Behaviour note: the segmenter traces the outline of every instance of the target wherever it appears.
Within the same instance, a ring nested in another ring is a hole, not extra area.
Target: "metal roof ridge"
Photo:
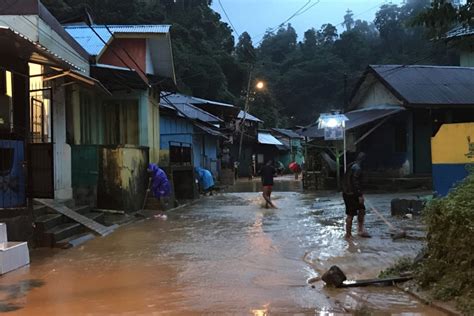
[[[89,29],[90,27],[95,28],[107,28],[105,27],[112,28],[134,28],[153,27],[170,27],[173,25],[169,24],[110,24],[112,25],[106,24],[93,24],[90,26],[86,24],[81,23],[77,24],[72,23],[70,24],[64,24],[63,27],[67,29],[82,28],[84,28]]]
[[[474,67],[459,66],[449,65],[413,65],[393,64],[371,64],[370,67],[374,69],[377,68],[385,68],[400,67],[401,69],[406,68],[426,68],[437,69],[435,68],[442,69],[461,69],[474,70]]]

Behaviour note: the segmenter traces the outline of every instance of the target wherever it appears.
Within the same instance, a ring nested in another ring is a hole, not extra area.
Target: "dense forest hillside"
[[[172,24],[172,38],[179,89],[183,92],[206,98],[242,105],[249,72],[251,68],[255,77],[267,83],[265,90],[251,94],[251,112],[265,120],[267,126],[291,126],[311,123],[319,112],[331,109],[342,109],[353,86],[368,64],[424,64],[455,65],[457,61],[454,49],[449,48],[445,42],[431,40],[433,32],[429,24],[432,20],[437,21],[438,11],[424,11],[430,7],[431,0],[409,0],[403,5],[385,4],[379,8],[374,21],[361,21],[349,10],[342,12],[340,25],[323,24],[319,29],[308,29],[300,39],[291,24],[282,25],[278,30],[269,30],[259,43],[253,43],[249,33],[240,34],[240,38],[234,38],[231,27],[222,21],[220,15],[211,9],[209,0],[144,0],[140,1],[120,0],[43,0],[45,4],[62,23],[77,22],[86,6],[92,14],[96,24],[128,24],[167,23]]]

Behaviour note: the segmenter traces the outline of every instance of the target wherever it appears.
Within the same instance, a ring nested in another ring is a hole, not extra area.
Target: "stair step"
[[[84,231],[84,227],[78,223],[64,223],[66,224],[61,224],[49,230],[44,233],[45,243],[50,246],[54,246],[56,242],[67,238]]]
[[[112,227],[107,227],[84,216],[59,203],[56,201],[48,199],[35,199],[35,201],[39,202],[60,213],[72,220],[79,223],[83,225],[89,229],[103,236],[110,234],[116,228]]]
[[[91,207],[91,206],[86,205],[84,206],[77,206],[71,209],[73,211],[82,215],[84,215],[86,213],[90,212],[92,208]]]
[[[100,212],[89,211],[89,212],[84,213],[83,215],[88,218],[93,220],[103,225],[104,225],[105,214]]]
[[[91,233],[87,232],[83,233],[79,233],[64,239],[57,242],[56,241],[55,247],[57,247],[65,249],[78,246],[86,242],[95,238],[95,235]]]
[[[54,212],[47,207],[43,205],[33,205],[33,213],[37,216],[48,214],[50,214]]]
[[[38,231],[42,231],[44,232],[54,227],[63,223],[65,219],[63,215],[61,214],[55,213],[57,214],[51,213],[53,214],[47,214],[39,216],[35,221],[35,224]]]

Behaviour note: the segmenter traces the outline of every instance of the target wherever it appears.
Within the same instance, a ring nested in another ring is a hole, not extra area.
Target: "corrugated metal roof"
[[[446,36],[449,39],[459,37],[474,35],[474,27],[470,26],[468,27],[461,26],[457,27],[447,33]]]
[[[219,137],[223,137],[226,138],[226,136],[224,134],[213,128],[205,126],[204,125],[195,123],[194,125],[202,130],[207,133],[211,135]]]
[[[226,107],[234,107],[234,105],[220,102],[209,100],[204,99],[195,97],[190,97],[192,98],[192,102],[190,103],[197,104],[205,104],[221,106]]]
[[[276,145],[283,146],[283,145],[279,140],[269,133],[265,133],[259,132],[258,135],[258,141],[260,144],[269,145]]]
[[[426,66],[414,65],[410,66],[396,65],[372,65],[369,69],[373,70],[391,91],[409,105],[424,105],[428,106],[445,105],[474,105],[474,68],[468,67],[440,66]]]
[[[258,122],[263,122],[263,121],[247,112],[241,110],[238,115],[239,120],[240,119],[243,119],[245,113],[245,120],[253,121]]]
[[[193,105],[187,102],[193,97],[180,94],[167,95],[162,92],[160,105],[173,110],[177,110],[179,116],[183,116],[183,114],[188,118],[195,120],[199,120],[203,122],[213,123],[222,122],[221,119]]]
[[[64,26],[65,30],[91,55],[96,56],[101,52],[105,45],[97,35],[93,31],[90,27],[84,24],[77,25],[68,25]],[[170,25],[108,25],[108,27],[113,34],[132,34],[130,33],[139,34],[164,34],[169,33]],[[108,42],[112,36],[104,25],[92,25],[93,28],[105,42]]]
[[[301,138],[301,135],[293,131],[288,129],[274,128],[273,129],[273,130],[281,134],[290,138]]]
[[[61,56],[55,53],[40,43],[32,40],[26,36],[7,26],[0,25],[0,32],[2,37],[4,41],[12,43],[11,47],[15,49],[15,54],[19,55],[19,50],[24,54],[28,52],[28,56],[22,57],[32,62],[40,63],[40,60],[46,58],[56,62],[58,67],[59,66],[65,69],[76,69],[82,72],[82,73],[86,73],[86,70],[75,64],[67,60]],[[35,58],[38,56],[43,56],[40,58]]]
[[[391,107],[393,108],[379,109],[365,109],[353,111],[345,113],[345,116],[349,119],[346,122],[346,130],[350,130],[378,120],[397,113],[404,111],[404,108],[398,107]],[[300,134],[306,137],[313,138],[320,138],[324,137],[324,129],[320,129],[317,123],[307,128],[300,130]]]

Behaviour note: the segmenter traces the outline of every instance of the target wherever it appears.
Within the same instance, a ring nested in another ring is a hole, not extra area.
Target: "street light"
[[[243,116],[239,124],[240,132],[241,133],[240,138],[238,157],[238,161],[240,162],[242,149],[243,140],[245,123],[249,109],[250,105],[250,97],[253,78],[253,70],[254,69],[250,68],[248,80],[246,96],[244,110]],[[265,86],[264,82],[259,80],[255,85],[255,86],[258,90],[262,90]]]
[[[256,87],[257,89],[262,90],[265,86],[264,82],[262,81],[258,81],[256,85]]]
[[[318,129],[324,129],[324,139],[334,141],[343,140],[344,169],[344,173],[347,171],[346,150],[346,136],[345,129],[346,123],[349,119],[345,115],[340,113],[336,111],[332,113],[327,113],[321,114],[318,120]],[[337,171],[336,169],[338,187],[340,187],[340,156],[338,146],[335,146],[336,165]]]

